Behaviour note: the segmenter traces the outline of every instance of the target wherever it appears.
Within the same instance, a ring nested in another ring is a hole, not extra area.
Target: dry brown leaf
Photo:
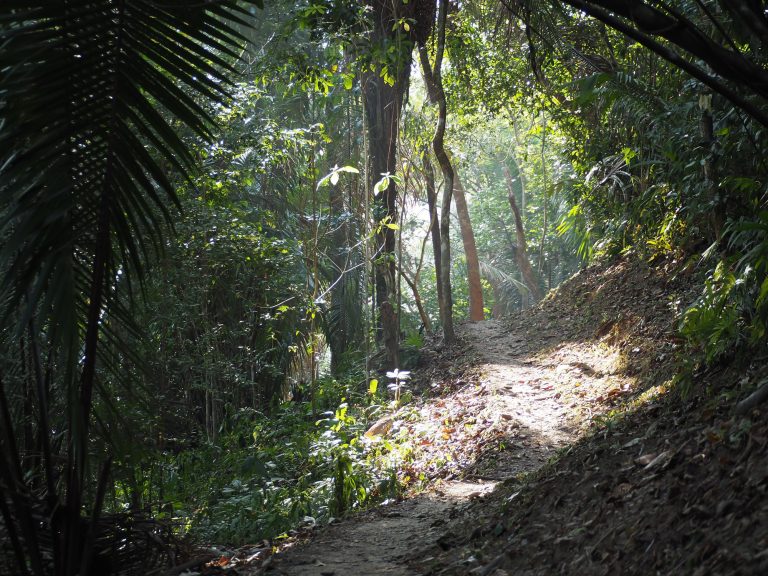
[[[391,429],[393,425],[393,420],[392,416],[384,416],[378,420],[366,431],[365,436],[370,438],[376,436],[382,436],[388,433]]]

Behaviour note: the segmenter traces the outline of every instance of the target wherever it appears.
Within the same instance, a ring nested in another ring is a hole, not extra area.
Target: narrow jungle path
[[[397,503],[383,506],[320,530],[311,541],[289,547],[272,556],[265,574],[320,576],[422,574],[430,563],[429,550],[437,546],[444,550],[453,547],[446,525],[466,512],[473,500],[482,499],[500,482],[513,482],[522,474],[535,471],[565,445],[575,440],[601,405],[630,387],[630,381],[619,373],[617,349],[605,343],[570,341],[563,338],[562,322],[571,322],[568,318],[528,327],[521,323],[511,327],[495,320],[465,325],[461,332],[462,345],[476,360],[451,391],[424,402],[417,422],[403,423],[424,448],[417,454],[414,466],[424,470],[432,462],[448,462],[437,470],[428,490]],[[418,572],[409,566],[418,561]],[[430,376],[417,372],[416,378]]]

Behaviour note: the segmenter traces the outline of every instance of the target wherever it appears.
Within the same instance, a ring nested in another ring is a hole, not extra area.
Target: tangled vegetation
[[[0,450],[0,572],[27,574],[97,575],[110,551],[120,547],[129,568],[147,560],[139,532],[230,542],[276,538],[301,525],[319,523],[399,494],[417,481],[403,473],[414,449],[406,434],[376,439],[368,427],[413,400],[405,374],[418,365],[420,344],[432,336],[454,343],[453,322],[503,317],[530,305],[592,260],[632,254],[651,263],[673,260],[702,281],[701,298],[683,314],[680,333],[686,344],[678,378],[683,391],[697,396],[696,374],[762,350],[768,337],[768,264],[766,35],[768,20],[761,3],[748,1],[414,0],[216,0],[204,3],[96,0],[15,0],[0,6]]]

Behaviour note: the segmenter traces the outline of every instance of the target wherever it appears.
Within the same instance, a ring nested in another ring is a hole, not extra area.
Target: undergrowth
[[[166,516],[173,518],[182,532],[202,541],[237,544],[281,537],[293,528],[324,523],[351,510],[360,509],[387,498],[397,497],[403,489],[396,470],[410,455],[408,439],[392,435],[387,438],[368,438],[364,434],[371,420],[395,408],[394,403],[387,403],[374,384],[366,394],[350,394],[350,389],[329,378],[318,383],[318,391],[328,409],[313,415],[311,402],[285,402],[269,415],[245,409],[237,414],[232,430],[218,440],[165,458],[163,492]]]
[[[692,376],[699,370],[736,356],[747,356],[765,346],[768,329],[768,212],[763,211],[754,218],[732,221],[726,227],[723,239],[705,252],[702,259],[717,262],[707,276],[702,293],[695,303],[688,308],[682,317],[681,332],[687,342],[687,355],[684,359],[679,377],[684,392],[689,392],[692,386]]]

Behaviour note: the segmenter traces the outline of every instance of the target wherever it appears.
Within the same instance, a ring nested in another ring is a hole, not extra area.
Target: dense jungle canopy
[[[553,288],[592,262],[631,257],[653,264],[673,261],[697,282],[697,298],[677,309],[677,380],[684,398],[702,397],[696,376],[715,366],[764,353],[768,320],[768,8],[758,0],[201,0],[2,0],[0,15],[0,573],[36,575],[141,574],[177,563],[160,543],[189,535],[199,541],[237,543],[278,537],[310,519],[317,524],[397,495],[427,479],[407,472],[413,450],[404,437],[374,445],[363,440],[368,426],[407,405],[419,394],[410,380],[428,340],[450,350],[461,323],[500,319],[537,305]]]

